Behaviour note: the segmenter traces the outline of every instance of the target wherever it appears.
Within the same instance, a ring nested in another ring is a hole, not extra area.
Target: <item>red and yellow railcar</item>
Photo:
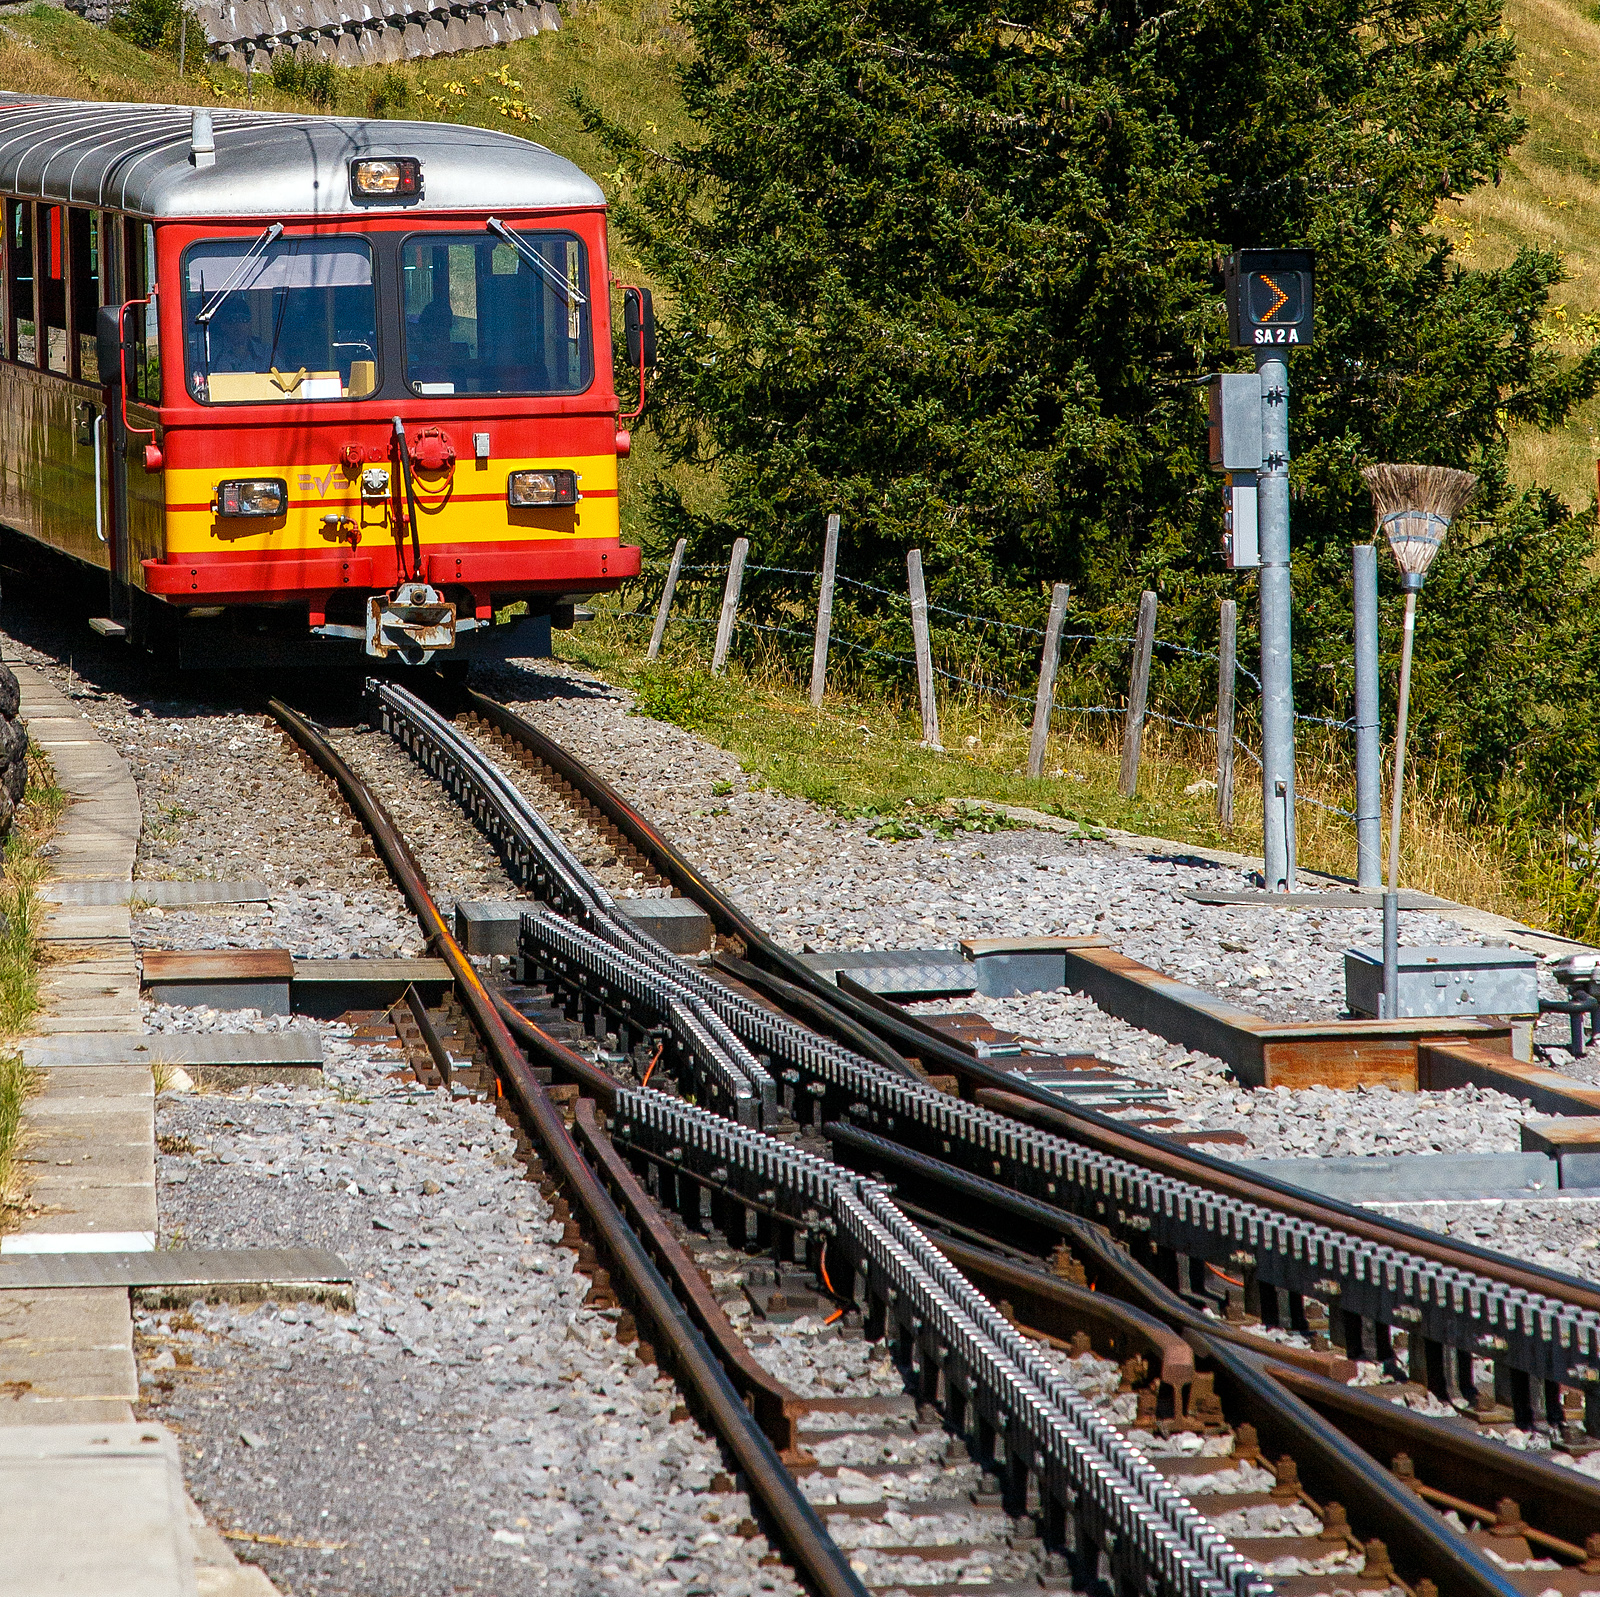
[[[473,127],[73,102],[0,94],[0,198],[4,201],[3,312],[0,316],[0,522],[109,575],[112,621],[139,641],[174,639],[184,664],[220,665],[370,656],[412,661],[466,658],[513,602],[562,625],[580,600],[638,573],[640,552],[619,542],[617,459],[629,448],[614,378],[604,196],[574,165],[525,140]],[[649,298],[628,290],[630,358],[648,359]]]

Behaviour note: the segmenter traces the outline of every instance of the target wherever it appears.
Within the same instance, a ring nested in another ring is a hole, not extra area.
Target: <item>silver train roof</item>
[[[509,210],[603,205],[604,194],[579,167],[541,146],[506,133],[464,125],[309,116],[212,108],[215,164],[198,166],[191,160],[192,107],[85,102],[0,91],[0,191],[13,195],[118,210],[154,219],[194,217],[330,216],[385,212],[421,213],[467,209]],[[348,163],[356,157],[412,155],[422,162],[423,196],[410,201],[354,202],[349,191]]]

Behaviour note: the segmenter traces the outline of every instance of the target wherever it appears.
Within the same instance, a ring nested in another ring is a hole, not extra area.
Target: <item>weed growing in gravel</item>
[[[21,1139],[21,1115],[26,1098],[36,1089],[38,1073],[25,1068],[20,1055],[0,1056],[0,1229],[3,1229],[9,1211],[14,1208],[18,1194],[15,1189],[17,1160]]]
[[[28,758],[29,782],[0,863],[0,912],[5,916],[0,932],[0,1036],[16,1036],[38,1008],[38,883],[47,871],[40,849],[53,833],[68,802],[43,754],[30,747]],[[23,1105],[38,1084],[38,1073],[25,1067],[19,1055],[0,1056],[0,1230],[16,1201],[15,1185]]]
[[[38,885],[48,871],[41,849],[53,833],[67,805],[67,796],[57,783],[48,760],[31,746],[28,756],[28,784],[0,862],[0,911],[5,919],[0,931],[0,1038],[17,1035],[38,1008]]]
[[[880,819],[868,835],[883,841],[913,841],[927,835],[947,841],[959,833],[972,832],[990,834],[1019,827],[1020,823],[1006,815],[980,805],[957,802],[947,806],[919,804],[907,799],[902,810],[887,815],[881,807],[867,806],[853,812],[853,818],[869,820]]]

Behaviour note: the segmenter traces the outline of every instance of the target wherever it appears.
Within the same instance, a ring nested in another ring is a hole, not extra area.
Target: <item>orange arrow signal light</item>
[[[1271,277],[1263,272],[1260,276],[1262,282],[1272,289],[1276,297],[1275,301],[1259,319],[1263,322],[1269,321],[1287,302],[1289,296]]]

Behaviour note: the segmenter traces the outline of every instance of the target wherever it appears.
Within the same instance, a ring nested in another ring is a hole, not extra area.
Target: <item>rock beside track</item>
[[[19,717],[20,690],[17,678],[9,668],[0,665],[0,837],[9,832],[17,805],[21,803],[28,779],[27,753],[29,744],[26,731]]]

